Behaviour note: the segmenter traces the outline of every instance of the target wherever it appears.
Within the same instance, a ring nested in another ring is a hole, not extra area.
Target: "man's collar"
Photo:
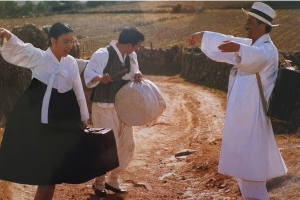
[[[119,50],[116,45],[117,41],[116,40],[112,40],[110,44],[115,50],[116,51],[118,55],[120,60],[123,62],[124,60],[125,57],[126,59],[127,53],[126,55],[125,53],[123,58],[122,55],[120,51]]]
[[[254,46],[256,46],[262,43],[264,43],[268,41],[269,43],[271,40],[270,35],[267,33],[263,35],[256,41],[255,42],[253,45]]]

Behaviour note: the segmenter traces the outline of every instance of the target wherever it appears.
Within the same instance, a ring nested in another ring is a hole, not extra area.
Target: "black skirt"
[[[102,155],[111,150],[102,148],[100,143],[103,139],[102,135],[90,134],[86,134],[81,127],[80,112],[74,91],[71,90],[65,93],[59,93],[56,89],[52,89],[49,107],[48,119],[49,124],[41,124],[41,110],[43,98],[47,87],[48,86],[34,78],[30,85],[17,102],[10,114],[8,118],[0,150],[0,179],[24,184],[39,185],[46,185],[64,183],[82,183],[104,174],[114,168],[118,167],[117,159],[114,166],[107,167]],[[113,152],[116,152],[116,146],[112,144]]]

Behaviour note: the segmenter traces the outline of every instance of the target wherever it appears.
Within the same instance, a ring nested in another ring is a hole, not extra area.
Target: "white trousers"
[[[246,200],[269,200],[269,197],[268,192],[266,186],[266,181],[251,181],[237,178],[238,185],[242,194],[243,199]]]
[[[127,167],[132,160],[134,155],[135,143],[133,135],[133,130],[132,126],[130,126],[122,122],[118,116],[116,111],[114,107],[106,108],[99,107],[98,104],[93,102],[92,105],[92,119],[94,127],[100,127],[113,129],[116,142],[119,162],[119,167],[115,169],[108,173],[105,179],[105,175],[96,178],[94,181],[95,186],[99,189],[103,189],[99,187],[106,181],[110,185],[117,188],[119,184],[118,181],[119,176]]]

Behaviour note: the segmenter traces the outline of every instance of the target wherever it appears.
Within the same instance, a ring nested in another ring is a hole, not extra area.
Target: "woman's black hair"
[[[272,29],[272,26],[269,25],[256,18],[257,21],[259,25],[262,24],[266,24],[265,29],[265,33],[270,33]]]
[[[134,46],[140,42],[144,41],[145,39],[144,35],[138,30],[134,27],[125,27],[121,32],[119,36],[118,42],[122,44],[129,44],[129,43],[133,46]]]
[[[67,25],[69,24],[64,24],[60,22],[56,22],[58,23],[53,24],[50,29],[49,32],[48,36],[49,40],[49,46],[51,46],[51,42],[50,39],[53,38],[56,40],[58,39],[58,37],[64,34],[66,34],[74,31],[73,30],[72,28]]]

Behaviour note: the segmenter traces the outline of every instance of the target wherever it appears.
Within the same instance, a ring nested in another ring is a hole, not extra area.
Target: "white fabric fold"
[[[65,70],[57,68],[58,69],[54,69],[50,77],[49,82],[47,86],[47,88],[43,99],[41,115],[41,122],[45,124],[49,123],[48,122],[48,113],[50,98],[53,84],[55,76],[56,75],[59,73],[63,76],[66,77],[68,77],[68,72]]]

